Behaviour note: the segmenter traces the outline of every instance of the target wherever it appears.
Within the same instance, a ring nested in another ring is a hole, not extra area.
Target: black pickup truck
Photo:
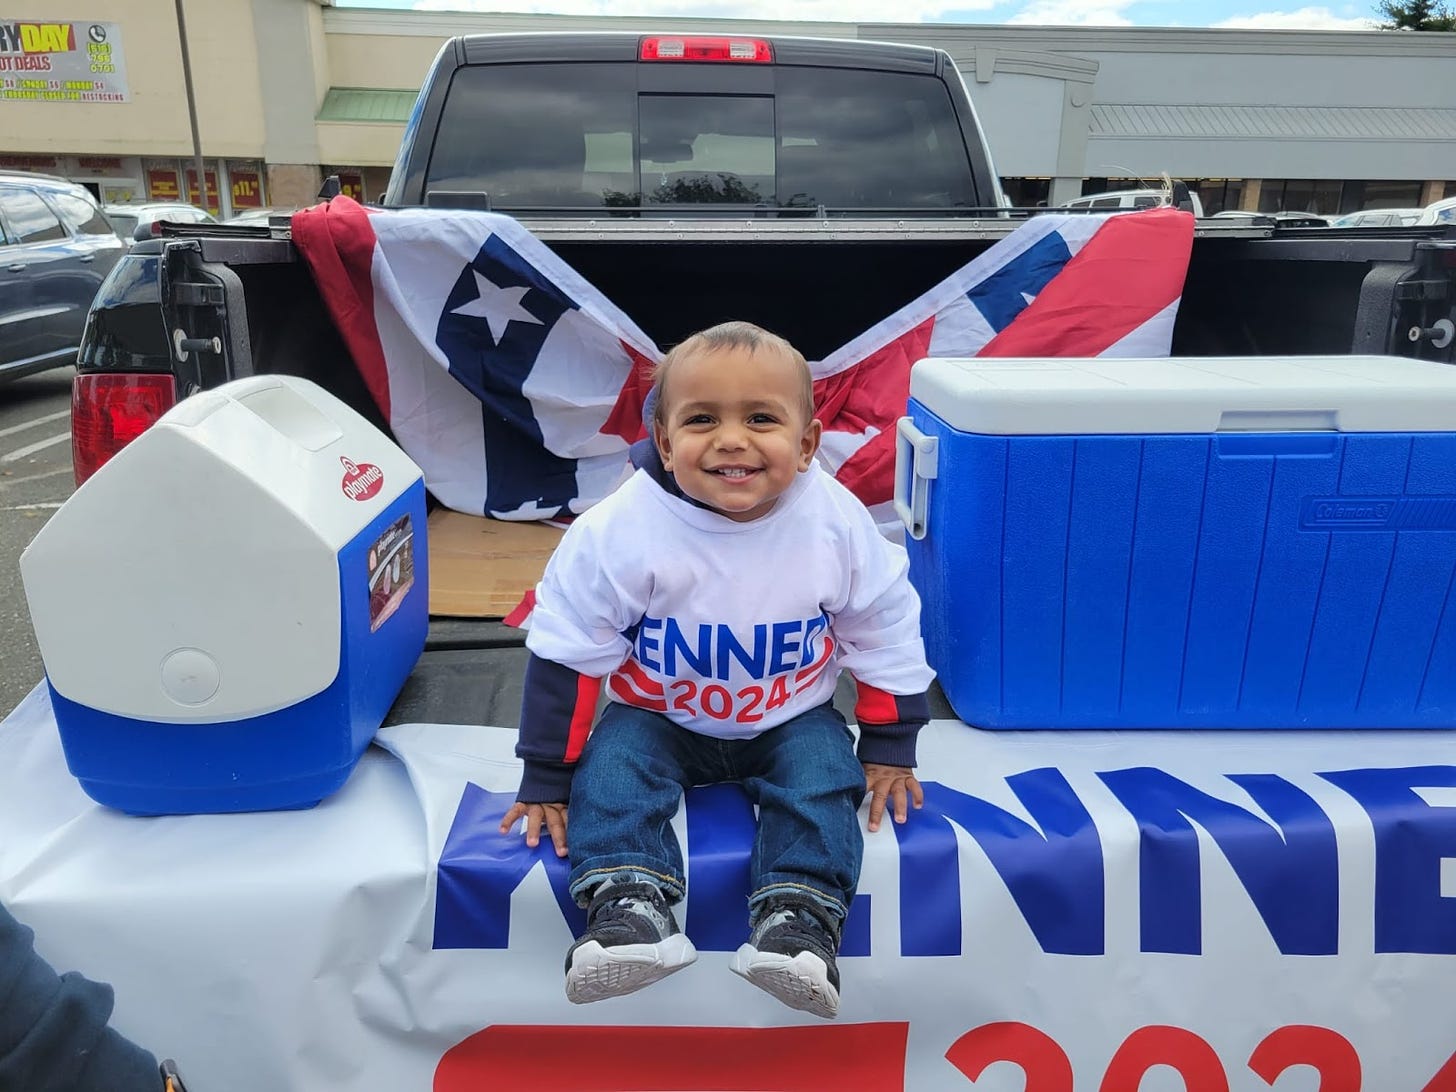
[[[1451,896],[1456,774],[1444,732],[977,732],[960,725],[942,701],[921,741],[926,809],[868,840],[857,923],[846,935],[846,1015],[836,1025],[792,1026],[735,995],[725,963],[744,927],[725,896],[745,881],[753,811],[737,796],[695,789],[684,808],[693,887],[683,924],[705,955],[696,975],[574,1015],[560,997],[559,968],[574,908],[554,888],[566,866],[495,832],[519,778],[510,758],[526,656],[521,632],[492,619],[438,619],[384,730],[346,789],[311,812],[130,821],[89,806],[63,772],[42,692],[0,734],[0,885],[60,955],[114,978],[131,1024],[174,1052],[199,1087],[496,1088],[1034,1089],[1040,1092],[1283,1088],[1285,1068],[1314,1068],[1320,1089],[1450,1091],[1456,1066],[1444,988],[1456,939]],[[663,346],[719,318],[740,317],[777,329],[818,359],[921,294],[1036,214],[1005,207],[970,101],[950,58],[937,50],[867,43],[585,35],[456,38],[439,53],[410,120],[385,204],[502,211],[517,217]],[[90,312],[75,388],[73,427],[77,474],[84,477],[177,401],[229,380],[267,372],[307,376],[384,425],[283,218],[262,227],[170,227],[126,254]],[[1451,363],[1456,237],[1449,229],[1319,229],[1198,220],[1171,348],[1179,356],[1395,354]],[[1376,536],[1350,533],[1341,548],[1356,550]]]
[[[791,39],[701,39],[612,34],[531,34],[457,37],[438,52],[408,123],[383,205],[486,209],[513,214],[663,346],[724,317],[741,317],[780,331],[815,360],[925,291],[1036,213],[1007,208],[972,103],[950,56],[936,49],[879,43]],[[177,400],[234,378],[263,373],[293,373],[313,380],[384,425],[293,244],[286,217],[258,227],[175,226],[131,249],[95,299],[81,352],[73,402],[74,466],[82,479]],[[1336,229],[1200,220],[1173,339],[1174,355],[1398,354],[1451,362],[1456,285],[1456,235],[1446,228]],[[515,723],[516,659],[487,650],[520,647],[520,634],[499,624],[440,621],[394,719]]]

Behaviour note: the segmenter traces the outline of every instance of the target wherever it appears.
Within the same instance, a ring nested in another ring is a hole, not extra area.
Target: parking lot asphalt
[[[69,406],[73,368],[61,368],[0,384],[0,714],[8,713],[43,676],[43,668],[34,635],[20,577],[19,556],[47,520],[74,490],[69,429]],[[105,532],[98,532],[98,546],[104,548]]]

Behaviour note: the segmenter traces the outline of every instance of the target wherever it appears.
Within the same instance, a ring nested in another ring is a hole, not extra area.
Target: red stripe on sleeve
[[[593,723],[601,682],[601,678],[578,675],[575,704],[572,715],[564,760],[572,763],[578,759],[588,737]]]
[[[517,628],[521,628],[534,609],[536,596],[535,589],[531,588],[527,590],[518,605],[508,614],[502,620],[504,624]]]
[[[857,722],[873,724],[891,724],[900,721],[900,717],[895,696],[856,679],[857,696],[855,714]]]

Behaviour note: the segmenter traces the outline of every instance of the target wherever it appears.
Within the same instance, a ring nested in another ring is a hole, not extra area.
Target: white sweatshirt
[[[832,698],[840,670],[850,671],[882,715],[859,720],[896,721],[894,696],[919,696],[906,707],[921,707],[931,678],[920,632],[920,601],[909,582],[906,551],[882,538],[863,504],[816,464],[799,476],[766,517],[739,523],[667,492],[642,470],[574,522],[561,540],[538,587],[526,646],[537,656],[588,677],[605,677],[610,699],[658,711],[689,730],[717,738],[750,738]]]

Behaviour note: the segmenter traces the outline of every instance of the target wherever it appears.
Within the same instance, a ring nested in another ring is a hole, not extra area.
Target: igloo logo
[[[347,458],[339,457],[345,471],[341,484],[341,489],[345,496],[352,500],[365,501],[375,496],[381,490],[384,477],[382,470],[374,464],[356,464]]]

